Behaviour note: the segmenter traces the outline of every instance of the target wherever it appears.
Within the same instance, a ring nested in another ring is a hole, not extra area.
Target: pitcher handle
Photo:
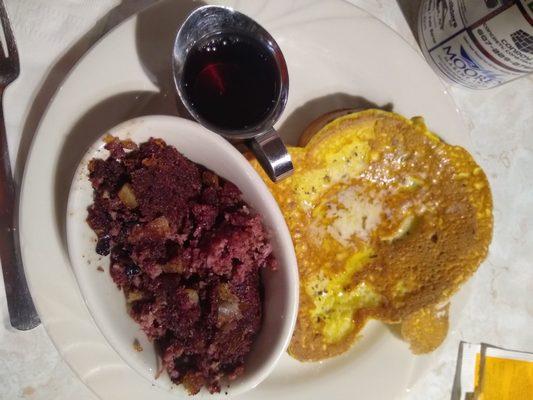
[[[272,129],[265,133],[252,138],[248,143],[248,145],[269,177],[273,182],[277,182],[289,176],[293,173],[293,166],[290,154],[288,152],[286,147],[281,139],[275,129]]]

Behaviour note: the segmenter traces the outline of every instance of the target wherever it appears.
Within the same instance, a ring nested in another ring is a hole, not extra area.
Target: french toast
[[[402,323],[400,331],[415,353],[429,352],[441,343],[447,332],[447,303],[450,297],[475,271],[486,256],[492,235],[492,199],[488,181],[483,171],[465,149],[447,144],[427,129],[421,118],[407,119],[397,114],[379,110],[352,111],[340,110],[315,120],[300,138],[300,147],[289,148],[295,169],[292,176],[278,183],[271,183],[256,162],[252,161],[278,202],[291,232],[298,260],[300,279],[300,307],[297,325],[289,350],[290,354],[300,360],[319,360],[341,354],[352,345],[368,319],[377,319],[389,323]]]

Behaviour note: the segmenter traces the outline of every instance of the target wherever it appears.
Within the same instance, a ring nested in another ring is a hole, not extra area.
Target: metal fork
[[[11,325],[15,328],[21,330],[28,330],[37,326],[40,322],[29,291],[25,277],[20,252],[19,237],[17,229],[16,204],[16,191],[11,169],[3,111],[3,95],[6,88],[11,83],[19,76],[20,68],[18,54],[13,34],[3,0],[0,0],[0,19],[7,48],[0,43],[0,257]]]

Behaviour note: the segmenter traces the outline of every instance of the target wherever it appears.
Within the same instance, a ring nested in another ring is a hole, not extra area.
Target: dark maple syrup
[[[216,127],[228,130],[240,130],[253,128],[262,122],[274,108],[279,97],[280,85],[278,66],[270,48],[257,40],[238,34],[221,34],[208,37],[197,43],[189,51],[184,67],[183,75],[185,95],[200,117]]]

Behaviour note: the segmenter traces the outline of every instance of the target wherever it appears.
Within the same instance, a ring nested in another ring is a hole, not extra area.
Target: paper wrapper
[[[461,342],[458,358],[456,374],[452,394],[452,400],[528,400],[533,399],[533,353],[513,351],[500,348],[485,344],[474,344]]]

